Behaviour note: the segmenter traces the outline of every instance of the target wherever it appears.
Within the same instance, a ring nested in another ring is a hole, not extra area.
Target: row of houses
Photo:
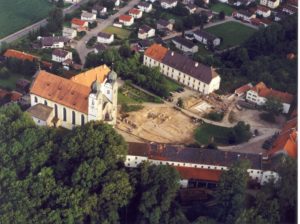
[[[217,72],[213,68],[192,60],[188,57],[175,52],[168,49],[159,44],[153,44],[145,51],[144,55],[143,64],[149,67],[159,67],[161,73],[166,76],[179,82],[185,85],[194,90],[204,94],[208,94],[214,91],[219,89],[220,85],[221,79]]]
[[[157,165],[166,165],[174,167],[180,173],[180,183],[183,188],[199,186],[204,186],[209,183],[215,185],[219,182],[221,174],[229,168],[232,164],[238,160],[246,160],[250,162],[250,167],[247,171],[251,180],[262,185],[274,179],[276,181],[279,177],[277,173],[272,170],[272,168],[263,161],[263,156],[259,154],[251,154],[236,152],[194,148],[187,147],[152,143],[129,143],[128,153],[125,159],[125,166],[131,168],[136,168],[140,163],[147,162]]]

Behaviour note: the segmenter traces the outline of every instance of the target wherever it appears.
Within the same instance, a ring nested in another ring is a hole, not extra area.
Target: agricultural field
[[[242,44],[244,42],[252,35],[257,31],[254,29],[237,22],[227,22],[222,24],[218,25],[205,29],[207,31],[223,39],[221,44],[218,48],[223,49]]]
[[[112,26],[110,26],[106,28],[102,31],[104,32],[112,34],[114,34],[120,39],[127,39],[130,35],[131,32],[128,30]]]
[[[219,12],[224,11],[227,16],[231,15],[234,9],[230,6],[228,4],[222,3],[215,3],[217,4],[213,4],[210,8],[212,11]]]
[[[1,0],[0,3],[0,38],[2,38],[17,31],[38,21],[44,18],[46,18],[53,5],[47,0]]]

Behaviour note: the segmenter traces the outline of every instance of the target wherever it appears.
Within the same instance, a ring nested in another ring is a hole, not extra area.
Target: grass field
[[[231,15],[234,9],[230,6],[228,4],[222,3],[215,3],[217,4],[213,4],[210,8],[212,11],[219,12],[224,11],[226,15]]]
[[[228,22],[208,28],[205,30],[223,39],[221,44],[218,48],[223,49],[230,47],[242,44],[244,42],[252,35],[256,32],[256,30],[247,26],[244,25],[236,22]]]
[[[0,88],[8,89],[12,90],[16,88],[16,81],[19,79],[24,78],[28,80],[29,80],[31,79],[21,74],[15,73],[11,73],[11,71],[8,78],[6,78],[0,79]]]
[[[52,9],[52,4],[47,0],[0,0],[0,38],[4,37],[36,22],[42,19],[47,17],[48,13]]]
[[[195,136],[196,141],[201,144],[206,144],[204,145],[211,143],[213,139],[213,142],[221,144],[228,144],[228,135],[231,130],[231,128],[229,128],[217,126],[210,124],[205,123],[196,129]]]
[[[110,26],[106,28],[102,31],[104,32],[112,34],[115,34],[118,38],[123,39],[127,39],[129,36],[131,32],[128,30],[116,27]]]
[[[177,90],[178,88],[182,87],[179,83],[175,82],[175,81],[168,78],[166,78],[166,89],[167,87],[168,91],[173,92]]]

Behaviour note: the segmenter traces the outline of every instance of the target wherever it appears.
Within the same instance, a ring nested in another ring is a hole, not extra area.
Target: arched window
[[[63,108],[63,121],[66,121],[67,120],[66,109],[67,108]]]
[[[82,113],[81,118],[81,125],[84,125],[85,121],[84,115]]]
[[[37,97],[34,97],[34,102],[37,103],[38,101]]]
[[[76,121],[75,113],[76,112],[72,111],[72,124],[75,125],[75,119]]]
[[[58,117],[58,109],[56,104],[54,105],[55,113],[55,117]]]
[[[48,105],[46,100],[44,100],[44,104],[47,106]]]

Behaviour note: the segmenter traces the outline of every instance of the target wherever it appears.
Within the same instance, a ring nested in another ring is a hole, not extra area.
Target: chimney
[[[174,51],[172,51],[171,54],[171,56],[174,56]]]
[[[197,61],[195,64],[195,67],[198,67],[199,63]]]

